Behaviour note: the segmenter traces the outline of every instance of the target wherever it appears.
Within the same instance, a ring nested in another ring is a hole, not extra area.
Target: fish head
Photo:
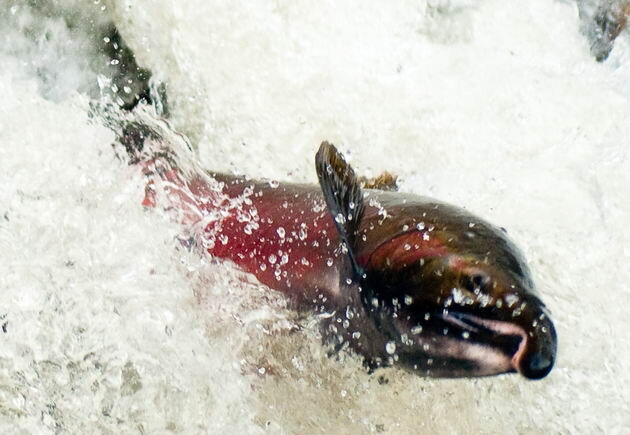
[[[400,364],[431,376],[448,377],[485,376],[516,371],[528,379],[541,379],[549,373],[554,364],[557,344],[556,333],[547,309],[537,294],[528,267],[520,253],[501,230],[476,218],[476,228],[459,228],[450,219],[449,226],[434,225],[431,231],[414,230],[388,240],[373,251],[365,263],[365,278],[362,284],[364,306],[388,339],[386,349]]]
[[[459,208],[417,197],[405,197],[399,194],[383,194],[368,202],[355,172],[334,146],[325,141],[315,156],[316,170],[325,202],[338,233],[346,265],[340,272],[340,293],[345,300],[346,324],[340,317],[334,321],[347,325],[345,336],[366,359],[387,364],[397,364],[430,376],[443,377],[486,376],[517,371],[528,379],[541,379],[549,373],[554,364],[557,344],[556,333],[546,308],[536,293],[527,265],[519,251],[502,230]]]

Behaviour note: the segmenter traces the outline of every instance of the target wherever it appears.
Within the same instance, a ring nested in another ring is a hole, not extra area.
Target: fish
[[[161,207],[190,231],[184,239],[203,254],[230,263],[272,289],[282,292],[294,309],[319,316],[325,341],[335,350],[346,349],[362,357],[370,372],[393,365],[422,376],[442,378],[475,377],[517,373],[530,380],[541,379],[550,373],[556,359],[557,334],[549,312],[537,292],[527,262],[506,231],[461,208],[427,197],[402,192],[367,188],[334,145],[324,141],[315,155],[315,170],[319,184],[303,184],[263,180],[204,170],[195,159],[189,145],[175,151],[171,144],[149,147],[146,142],[168,143],[158,129],[136,124],[124,128],[120,138],[134,165],[140,166],[147,181],[143,205],[150,208]]]

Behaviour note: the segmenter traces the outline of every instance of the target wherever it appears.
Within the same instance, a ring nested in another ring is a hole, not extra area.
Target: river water
[[[96,0],[66,2],[11,1],[0,13],[0,426],[2,433],[430,433],[445,434],[630,433],[630,321],[625,304],[630,295],[630,41],[624,34],[605,63],[596,63],[589,53],[574,2],[546,0],[448,0],[315,2],[278,0],[241,2]],[[525,252],[542,296],[551,310],[559,336],[558,363],[548,378],[533,383],[515,375],[471,380],[430,380],[389,368],[369,376],[351,353],[330,358],[317,336],[316,322],[285,309],[283,299],[233,268],[187,252],[176,239],[182,230],[159,211],[140,207],[145,188],[139,173],[116,156],[113,133],[91,114],[90,104],[107,88],[107,61],[93,29],[111,21],[138,58],[166,88],[174,139],[185,133],[205,167],[280,180],[315,182],[313,155],[322,139],[338,144],[358,172],[372,177],[385,169],[400,176],[400,190],[433,196],[464,207],[505,228]]]

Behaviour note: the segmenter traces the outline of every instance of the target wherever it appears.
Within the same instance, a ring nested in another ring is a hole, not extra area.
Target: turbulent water
[[[574,2],[546,0],[317,1],[253,1],[249,2],[96,0],[56,2],[9,1],[0,12],[0,427],[1,433],[507,433],[630,433],[630,320],[625,306],[630,294],[630,40],[623,34],[605,64],[592,60]],[[400,190],[429,195],[463,206],[505,228],[525,251],[540,291],[553,315],[559,335],[558,364],[547,379],[534,383],[515,375],[472,380],[429,380],[392,368],[368,375],[351,353],[330,358],[319,340],[315,321],[287,310],[281,297],[230,266],[187,252],[176,239],[182,229],[157,210],[142,210],[143,179],[112,147],[115,137],[90,107],[103,93],[112,94],[98,28],[114,23],[142,66],[166,86],[175,142],[186,134],[205,167],[282,180],[315,182],[313,154],[324,138],[340,146],[360,174],[374,175],[386,169],[401,176]]]

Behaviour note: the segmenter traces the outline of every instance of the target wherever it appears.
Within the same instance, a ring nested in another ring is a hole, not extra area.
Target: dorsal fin
[[[363,194],[360,183],[352,168],[333,145],[325,141],[320,146],[315,159],[317,174],[326,204],[338,230],[340,238],[346,249],[354,272],[360,277],[364,274],[356,259],[356,242],[359,226],[364,210]]]

